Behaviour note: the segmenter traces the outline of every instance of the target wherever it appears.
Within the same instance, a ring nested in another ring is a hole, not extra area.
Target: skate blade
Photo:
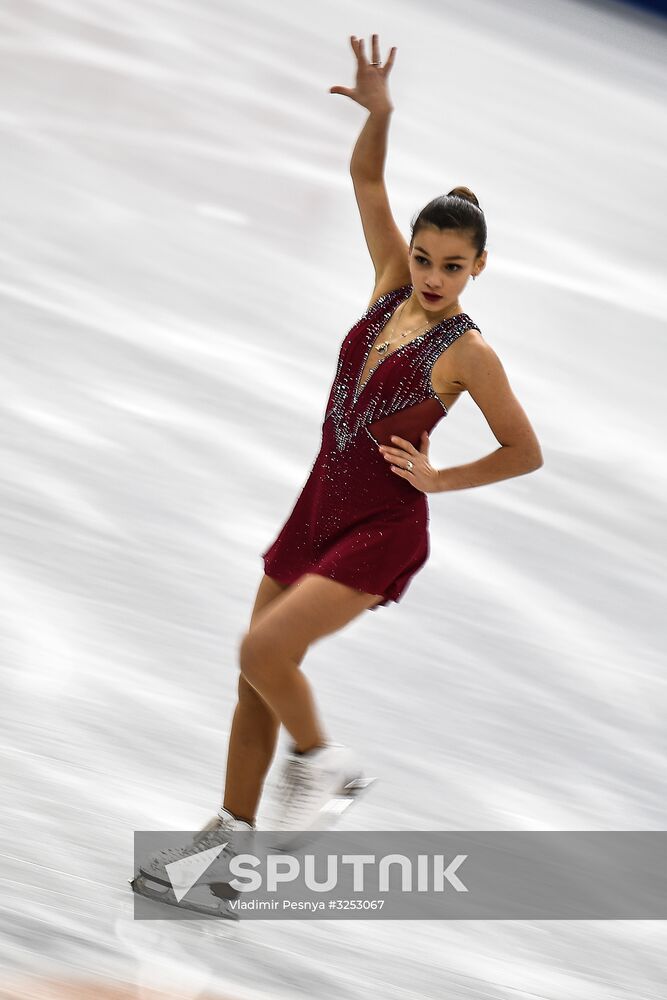
[[[275,849],[283,851],[299,849],[323,834],[329,832],[333,829],[340,818],[378,779],[374,777],[359,777],[351,780],[344,785],[338,794],[334,796],[321,808],[316,821],[316,825],[306,830],[297,830],[293,832],[286,830],[277,831],[278,835],[271,846]]]
[[[171,882],[167,879],[165,879],[153,873],[147,868],[145,868],[140,864],[138,868],[138,872],[135,878],[139,877],[148,882],[154,883],[167,889],[171,889]],[[132,884],[132,880],[130,880],[130,884]]]
[[[355,797],[367,791],[378,779],[375,777],[359,777],[348,782],[344,787],[341,794],[347,797]]]
[[[210,904],[206,898],[196,898],[187,896],[178,902],[171,887],[153,879],[148,879],[139,874],[128,881],[134,893],[155,902],[166,904],[181,909],[186,909],[210,916],[238,921],[240,916],[229,908],[229,899],[212,892]]]
[[[339,793],[330,799],[323,807],[320,814],[324,818],[328,816],[333,817],[337,817],[342,816],[357,799],[367,791],[375,782],[378,778],[356,778],[345,784]]]

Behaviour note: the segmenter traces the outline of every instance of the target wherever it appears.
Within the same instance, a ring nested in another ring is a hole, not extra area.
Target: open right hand
[[[392,46],[385,66],[375,66],[368,61],[364,53],[364,40],[351,36],[350,41],[357,60],[357,72],[355,88],[351,89],[340,86],[331,87],[329,92],[333,94],[340,94],[350,98],[372,112],[378,111],[393,110],[387,87],[387,78],[392,67],[397,49]],[[372,62],[380,62],[379,39],[377,34],[372,34]]]

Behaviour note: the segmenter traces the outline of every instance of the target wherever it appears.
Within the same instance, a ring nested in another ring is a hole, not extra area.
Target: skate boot
[[[138,873],[130,883],[136,893],[161,902],[192,909],[205,913],[239,919],[234,913],[228,910],[228,902],[238,897],[239,893],[228,884],[228,865],[235,852],[233,844],[235,833],[254,833],[254,826],[239,819],[222,807],[220,812],[184,846],[163,850],[140,861]],[[202,872],[202,859],[197,855],[215,848],[222,848]],[[195,887],[188,889],[188,885],[196,883]]]
[[[293,834],[281,835],[274,844],[281,849],[292,848],[308,841],[319,832],[331,829],[346,810],[377,779],[364,777],[361,769],[350,750],[341,744],[329,743],[323,747],[319,747],[304,754],[298,754],[294,745],[290,746],[286,757],[278,792],[281,808],[279,817],[272,827],[278,831],[298,831],[299,835]]]

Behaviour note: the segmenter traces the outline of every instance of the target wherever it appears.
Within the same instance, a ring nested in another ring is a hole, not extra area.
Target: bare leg
[[[240,674],[238,689],[239,699],[234,713],[229,741],[223,805],[237,817],[250,823],[254,823],[265,778],[274,757],[280,724],[279,718]]]
[[[270,669],[264,670],[263,662],[257,664],[258,670],[249,665],[245,667],[253,678],[252,684],[256,693],[274,714],[278,725],[282,722],[293,738],[297,749],[302,752],[325,744],[326,738],[322,724],[318,717],[310,683],[298,668],[302,658],[276,650],[266,661]]]
[[[238,702],[234,713],[228,747],[225,786],[223,805],[239,818],[254,823],[265,778],[274,756],[279,732],[280,721],[273,711],[241,673],[238,684]],[[250,630],[263,610],[286,590],[286,586],[264,575],[260,583],[250,621]]]
[[[298,749],[303,751],[325,744],[326,738],[318,716],[309,682],[299,668],[308,647],[319,639],[338,630],[348,624],[363,611],[380,602],[383,596],[369,594],[316,574],[306,574],[297,583],[268,607],[242,640],[240,651],[241,673],[290,733]]]
[[[263,784],[274,754],[280,722],[285,725],[300,751],[324,744],[325,736],[317,715],[310,685],[299,668],[307,649],[314,641],[343,627],[364,610],[380,602],[383,597],[364,593],[316,574],[307,574],[281,594],[276,596],[258,612],[241,644],[240,654],[241,676],[239,692],[244,704],[235,717],[233,748],[230,740],[224,805],[238,817],[254,821]]]

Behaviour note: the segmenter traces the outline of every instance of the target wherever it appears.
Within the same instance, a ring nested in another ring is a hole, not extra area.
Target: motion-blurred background
[[[347,166],[366,112],[328,87],[353,84],[352,35],[380,34],[382,58],[399,46],[389,86],[395,106],[386,175],[396,219],[407,237],[411,218],[430,198],[462,183],[476,191],[489,225],[488,267],[462,303],[499,355],[541,441],[546,464],[534,475],[430,498],[432,557],[404,598],[317,645],[305,662],[330,734],[354,747],[382,781],[348,821],[358,829],[657,830],[666,828],[664,731],[665,427],[665,26],[660,17],[627,4],[470,0],[309,3],[260,0],[4,0],[0,8],[1,253],[3,470],[2,633],[3,909],[0,948],[5,996],[151,996],[150,987],[181,997],[361,999],[648,1000],[664,995],[664,927],[658,922],[258,922],[134,923],[129,885],[134,829],[198,829],[218,807],[237,678],[236,653],[262,572],[259,555],[285,520],[313,462],[340,342],[366,306],[374,282]],[[466,396],[434,434],[430,456],[438,468],[472,460],[498,446],[478,409]],[[272,777],[261,821],[270,824]]]

